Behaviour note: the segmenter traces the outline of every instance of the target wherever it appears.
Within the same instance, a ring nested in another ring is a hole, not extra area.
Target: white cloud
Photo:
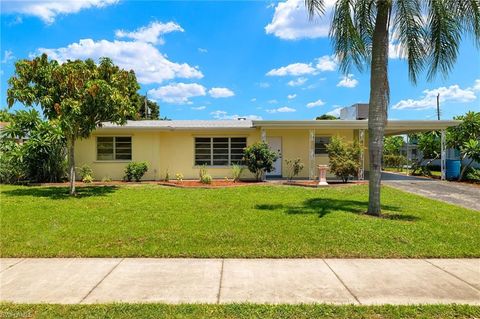
[[[337,64],[336,60],[334,56],[330,56],[326,55],[316,59],[316,68],[320,71],[333,71],[336,69],[337,65]]]
[[[270,83],[266,82],[260,82],[256,84],[261,88],[268,88],[270,87]]]
[[[147,92],[149,96],[155,99],[159,99],[164,102],[168,103],[177,104],[185,104],[192,103],[188,100],[193,97],[202,96],[206,96],[206,91],[205,87],[199,84],[195,83],[173,83],[156,89],[152,89]]]
[[[296,76],[310,74],[314,74],[316,70],[317,69],[313,68],[311,64],[299,63],[294,63],[283,67],[281,67],[277,69],[273,69],[269,71],[266,75],[269,76],[288,76],[286,75]]]
[[[326,113],[327,115],[331,115],[337,117],[341,116],[340,115],[340,112],[343,107],[338,107]]]
[[[160,83],[163,81],[178,78],[202,78],[203,74],[197,67],[193,67],[185,63],[178,63],[172,62],[155,47],[152,44],[138,41],[122,41],[116,40],[112,41],[104,40],[95,41],[91,39],[83,39],[76,43],[72,43],[65,47],[54,49],[40,48],[37,52],[48,54],[50,58],[63,62],[69,59],[85,59],[90,58],[97,60],[101,57],[108,56],[120,67],[128,70],[132,69],[135,71],[138,81],[143,84]]]
[[[282,107],[274,109],[267,109],[266,112],[269,113],[284,113],[295,112],[296,110],[296,109],[285,106],[283,107]]]
[[[293,63],[283,67],[277,69],[273,69],[266,73],[267,76],[291,76],[312,75],[317,74],[320,70],[320,72],[333,71],[336,69],[337,65],[336,59],[332,56],[325,55],[314,60],[314,63]]]
[[[291,100],[295,98],[296,98],[297,94],[290,94],[286,96],[288,97],[287,98],[290,100]]]
[[[4,56],[2,60],[1,61],[2,64],[8,63],[11,60],[15,58],[12,51],[10,50],[5,50],[4,52]]]
[[[5,13],[16,13],[38,17],[46,23],[50,24],[54,22],[57,15],[76,13],[84,9],[93,8],[99,8],[118,3],[118,0],[46,0],[24,1],[19,1],[2,1],[2,11]]]
[[[218,110],[210,113],[212,115],[214,119],[223,120],[228,120],[241,118],[245,118],[251,120],[262,120],[262,117],[257,115],[236,115],[238,114],[229,115],[228,112],[222,110]]]
[[[256,98],[253,98],[249,101],[254,102],[258,101],[257,100]]]
[[[198,48],[198,51],[201,53],[208,53],[208,50],[204,48]]]
[[[352,88],[356,87],[358,84],[359,83],[357,79],[355,79],[353,74],[348,74],[348,75],[343,77],[337,85],[337,87],[341,87]]]
[[[267,101],[269,104],[276,104],[279,102],[275,99],[272,99]]]
[[[474,91],[480,91],[480,79],[476,79],[472,88],[470,88]]]
[[[402,100],[397,103],[393,106],[393,109],[402,109],[421,110],[428,109],[436,107],[436,99],[438,94],[440,94],[440,103],[444,102],[463,103],[470,102],[476,99],[475,91],[480,89],[480,81],[476,79],[474,86],[469,88],[463,89],[457,84],[446,87],[441,87],[436,89],[428,90],[428,89],[423,91],[423,96],[418,99],[410,99]]]
[[[289,40],[293,40],[305,38],[312,38],[327,37],[329,33],[329,27],[330,23],[328,17],[333,6],[336,0],[326,0],[325,2],[327,11],[324,18],[316,18],[310,21],[305,7],[304,0],[288,0],[284,2],[279,2],[275,8],[275,11],[272,20],[265,28],[266,34],[272,34],[282,39]]]
[[[308,79],[304,77],[300,77],[294,80],[290,80],[287,84],[290,86],[300,86],[304,84]]]
[[[224,88],[216,87],[215,88],[211,88],[208,92],[212,98],[222,98],[231,97],[235,95],[235,93],[229,89],[228,88]]]
[[[322,106],[326,104],[325,103],[323,100],[319,99],[319,100],[312,102],[311,102],[306,105],[308,109],[309,108],[313,108],[318,106]]]
[[[200,106],[196,107],[191,107],[192,110],[205,110],[206,108],[206,106]]]
[[[184,32],[184,30],[181,26],[176,23],[172,22],[163,23],[155,21],[146,26],[139,28],[132,32],[128,32],[123,30],[117,30],[115,33],[116,37],[121,38],[125,38],[132,39],[137,41],[155,44],[164,44],[164,39],[163,41],[162,35],[176,31],[180,32]]]

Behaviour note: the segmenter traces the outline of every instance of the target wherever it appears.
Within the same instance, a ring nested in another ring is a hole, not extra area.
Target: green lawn
[[[0,318],[111,318],[189,318],[258,318],[267,319],[272,318],[293,319],[328,318],[361,319],[426,318],[432,319],[449,318],[480,318],[480,307],[464,305],[434,305],[412,306],[352,306],[314,305],[264,305],[242,304],[218,305],[177,305],[155,304],[118,304],[96,305],[56,305],[38,304],[34,305],[16,304],[0,304]]]
[[[290,186],[252,186],[218,189],[182,189],[149,185],[118,187],[95,187],[79,188],[80,195],[75,198],[68,197],[66,188],[48,187],[3,186],[1,190],[0,257],[253,257],[480,257],[480,216],[478,212],[431,200],[385,187],[381,193],[385,218],[372,217],[362,214],[366,210],[368,189],[366,185],[315,189]]]

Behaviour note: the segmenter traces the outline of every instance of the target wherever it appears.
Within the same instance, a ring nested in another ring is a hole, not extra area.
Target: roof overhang
[[[262,128],[273,129],[345,129],[368,129],[368,120],[309,120],[307,121],[253,121],[253,126]],[[419,120],[392,120],[387,122],[385,129],[385,134],[389,135],[413,133],[414,132],[421,132],[437,130],[442,130],[460,124],[462,121],[454,120],[431,120],[427,121]]]

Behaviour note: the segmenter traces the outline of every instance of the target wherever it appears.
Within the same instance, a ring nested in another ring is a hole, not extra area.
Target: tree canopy
[[[75,175],[74,144],[78,138],[86,138],[103,122],[111,122],[123,125],[129,117],[134,117],[138,108],[133,102],[138,95],[139,86],[134,72],[121,69],[108,58],[100,58],[98,65],[92,59],[61,62],[48,59],[48,55],[44,54],[31,60],[18,60],[15,65],[15,73],[9,80],[9,87],[7,93],[7,100],[10,108],[16,101],[27,106],[39,105],[47,119],[56,121],[67,142],[69,158],[71,193],[75,193],[74,181]]]

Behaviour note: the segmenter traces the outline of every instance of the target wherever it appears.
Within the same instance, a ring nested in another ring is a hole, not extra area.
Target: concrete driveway
[[[382,183],[404,191],[453,204],[480,211],[480,186],[460,183],[436,180],[428,178],[409,176],[398,174],[382,172]]]

